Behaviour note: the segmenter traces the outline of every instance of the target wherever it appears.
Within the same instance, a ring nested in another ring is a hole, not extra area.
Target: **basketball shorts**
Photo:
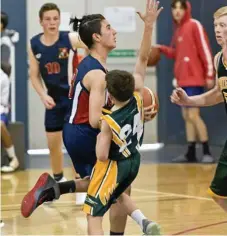
[[[84,213],[94,216],[103,216],[108,210],[113,203],[115,203],[119,196],[129,187],[136,177],[138,173],[140,164],[140,156],[141,155],[137,154],[130,158],[124,160],[118,161],[108,160],[104,162],[98,161],[97,162],[92,172],[91,179],[87,193],[87,195],[83,209]]]
[[[63,130],[64,120],[69,108],[70,102],[71,101],[67,98],[69,97],[63,97],[54,102],[57,104],[56,105],[53,109],[47,110],[49,109],[46,109],[45,114],[45,128],[46,132],[54,132],[61,131]]]
[[[204,93],[204,87],[198,86],[194,86],[196,87],[182,87],[182,89],[186,92],[188,96],[194,96],[199,95]],[[191,108],[188,106],[186,107],[184,108]]]
[[[220,198],[226,198],[227,200],[227,140],[226,142],[222,152],[216,169],[215,175],[209,189],[208,188],[208,193],[212,196]]]
[[[90,125],[86,124],[79,124],[75,125],[75,124],[66,123],[64,124],[63,133],[63,138],[64,144],[69,155],[73,163],[75,169],[77,173],[79,173],[81,178],[83,178],[87,176],[90,176],[97,159],[96,156],[96,140],[97,136],[100,131],[99,129],[93,129]]]
[[[1,116],[1,120],[6,126],[8,123],[8,114],[4,113],[2,113]]]
[[[199,95],[204,93],[204,87],[199,86],[196,86],[192,87],[182,87],[182,89],[186,92],[188,96],[192,96]]]

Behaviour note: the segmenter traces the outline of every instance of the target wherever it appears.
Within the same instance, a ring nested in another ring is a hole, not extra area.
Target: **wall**
[[[139,10],[143,11],[145,7],[145,1],[141,4],[142,1],[132,0],[134,1],[126,0],[122,1],[118,0],[99,0],[91,1],[93,0],[81,1],[69,0],[65,1],[59,0],[53,0],[52,2],[56,3],[60,7],[61,11],[71,12],[79,16],[83,15],[85,12],[92,13],[104,13],[104,6],[132,6]],[[46,148],[46,141],[44,129],[44,108],[39,98],[29,82],[28,81],[29,113],[29,128],[30,130],[29,135],[30,147],[31,149],[38,148]],[[143,29],[143,24],[137,16],[137,28],[135,33],[118,33],[117,48],[120,49],[138,49],[142,35]],[[35,34],[39,33],[41,29],[39,25],[38,12],[39,8],[47,1],[41,0],[37,1],[31,0],[27,0],[28,28],[28,40]],[[114,59],[108,60],[109,69],[119,68],[117,69],[125,69],[132,72],[135,62],[135,58],[128,59],[122,58]],[[155,142],[157,139],[157,122],[155,118],[153,121],[146,124],[146,129],[145,133],[144,142],[147,143]],[[148,69],[146,81],[146,85],[155,91],[156,91],[156,78],[154,69]],[[155,40],[155,34],[154,37]]]
[[[9,23],[8,28],[16,30],[20,35],[20,39],[16,46],[16,66],[15,70],[16,76],[15,80],[16,82],[16,99],[15,97],[16,105],[16,121],[20,121],[24,123],[25,130],[25,134],[29,133],[28,132],[28,108],[27,104],[28,100],[27,95],[27,63],[26,40],[27,35],[26,24],[26,0],[14,1],[16,0],[2,0],[1,3],[2,3],[1,10],[6,12],[9,17]],[[28,142],[28,136],[26,135],[25,144],[27,148]],[[15,11],[16,8],[16,13]]]

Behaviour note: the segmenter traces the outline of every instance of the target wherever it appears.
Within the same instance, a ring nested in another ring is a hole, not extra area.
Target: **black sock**
[[[203,154],[206,155],[211,155],[209,147],[208,141],[202,143],[203,147]]]
[[[190,142],[188,145],[188,150],[186,156],[188,159],[189,160],[194,160],[196,157],[196,142]]]
[[[58,181],[62,179],[63,177],[63,172],[57,174],[53,174],[55,182],[56,181]]]
[[[59,183],[58,183],[60,191],[61,196],[63,194],[69,193],[72,193],[76,191],[76,185],[74,180],[70,181],[67,181]]]
[[[121,233],[115,232],[110,231],[110,235],[124,235],[124,232]]]

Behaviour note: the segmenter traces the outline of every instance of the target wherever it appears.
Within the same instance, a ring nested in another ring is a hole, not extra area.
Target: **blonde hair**
[[[227,15],[227,6],[226,6],[219,8],[214,14],[214,19],[218,18],[222,16]]]

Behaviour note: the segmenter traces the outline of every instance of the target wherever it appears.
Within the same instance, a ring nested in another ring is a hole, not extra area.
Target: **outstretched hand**
[[[146,8],[146,12],[144,14],[140,12],[137,12],[137,13],[142,20],[143,20],[145,24],[150,26],[152,27],[155,22],[163,9],[163,7],[160,7],[159,9],[159,1],[155,0],[147,0]]]

